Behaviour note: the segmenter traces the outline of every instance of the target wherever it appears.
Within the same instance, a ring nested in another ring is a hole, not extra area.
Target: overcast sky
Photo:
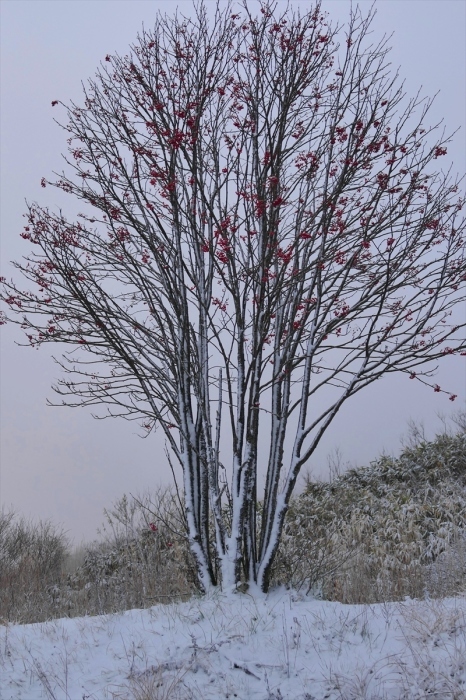
[[[62,169],[60,154],[66,150],[66,135],[54,122],[51,100],[81,101],[81,82],[92,76],[107,53],[125,53],[143,24],[150,27],[158,10],[172,12],[177,4],[186,15],[192,10],[191,0],[167,2],[160,0],[1,0],[1,274],[9,277],[14,273],[8,262],[29,252],[19,234],[22,229],[25,199],[53,207],[58,201],[55,189],[41,190],[40,179]],[[76,541],[92,538],[102,520],[102,510],[124,493],[135,493],[171,481],[159,437],[137,438],[137,425],[120,420],[94,421],[87,410],[46,407],[46,398],[55,399],[50,387],[59,375],[49,344],[38,351],[13,344],[22,338],[17,327],[3,326],[1,340],[1,432],[0,503],[30,517],[48,519],[61,524]],[[409,95],[420,89],[430,97],[439,92],[430,121],[444,120],[448,132],[461,127],[447,153],[456,172],[465,173],[466,75],[466,2],[462,0],[379,0],[374,28],[375,39],[392,32],[392,68],[399,68]],[[409,419],[423,421],[430,437],[441,426],[436,413],[450,415],[453,410],[466,407],[466,372],[464,358],[447,358],[435,381],[459,397],[453,405],[446,397],[396,374],[372,385],[347,402],[310,463],[314,474],[324,473],[329,452],[339,446],[345,461],[362,465],[384,452],[397,455]],[[324,0],[323,6],[335,21],[346,21],[351,0]],[[293,6],[310,7],[310,2],[294,0]],[[369,10],[371,1],[361,0],[362,9]]]

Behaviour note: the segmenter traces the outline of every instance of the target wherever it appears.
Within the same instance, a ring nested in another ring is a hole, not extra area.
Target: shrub
[[[167,602],[186,596],[191,596],[195,591],[195,568],[187,544],[183,510],[170,489],[156,491],[155,495],[146,494],[142,497],[129,499],[125,496],[115,503],[112,509],[104,511],[106,520],[103,530],[104,539],[87,547],[84,556],[84,562],[67,581],[70,591],[80,593],[80,610],[84,607],[87,613],[96,614],[152,605],[158,602]]]
[[[432,442],[405,449],[398,459],[383,456],[368,467],[350,470],[330,483],[308,483],[303,494],[292,502],[275,571],[276,580],[298,588],[303,586],[320,592],[325,598],[351,602],[373,602],[406,597],[451,595],[466,585],[466,436],[464,432],[453,436],[445,433]]]
[[[55,586],[60,577],[68,552],[68,542],[65,533],[47,521],[35,524],[22,518],[18,519],[13,512],[6,512],[2,510],[0,514],[0,619],[22,622],[45,618],[50,615],[51,610],[50,606]]]

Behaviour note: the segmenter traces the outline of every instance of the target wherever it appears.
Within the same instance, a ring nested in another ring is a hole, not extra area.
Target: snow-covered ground
[[[466,699],[466,598],[365,605],[346,605],[307,598],[280,589],[262,598],[239,594],[215,594],[185,602],[96,617],[65,619],[29,625],[0,626],[0,700],[180,700],[237,698],[241,700],[386,700],[459,700]]]

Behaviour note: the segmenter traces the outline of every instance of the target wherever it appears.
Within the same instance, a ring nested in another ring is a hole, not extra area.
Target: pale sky
[[[9,262],[30,251],[19,235],[23,227],[24,199],[53,207],[61,204],[73,212],[70,198],[59,201],[56,191],[39,187],[42,175],[53,180],[52,172],[62,170],[61,153],[66,151],[66,133],[53,122],[52,100],[81,102],[81,82],[92,76],[107,53],[125,53],[143,24],[150,27],[158,10],[173,12],[177,5],[187,15],[193,7],[189,0],[1,0],[1,274],[9,278],[14,274]],[[56,399],[50,386],[59,377],[59,368],[53,363],[51,344],[37,350],[15,346],[14,341],[21,340],[21,330],[9,325],[1,328],[1,421],[0,504],[28,517],[49,519],[62,525],[76,542],[93,538],[102,520],[102,510],[125,493],[137,493],[171,481],[161,439],[154,435],[143,441],[137,435],[137,425],[120,420],[94,421],[87,409],[47,408],[45,398]],[[462,0],[378,0],[373,40],[391,32],[393,70],[399,67],[408,95],[421,88],[424,95],[440,93],[432,110],[431,123],[444,119],[448,133],[461,127],[447,153],[455,172],[466,172],[466,2]],[[466,370],[464,358],[447,357],[440,367],[436,382],[459,397],[453,405],[446,396],[407,379],[406,375],[391,375],[360,392],[346,403],[310,462],[313,474],[325,474],[328,454],[337,447],[351,465],[365,465],[383,451],[396,456],[409,419],[424,422],[429,437],[441,428],[438,412],[448,415],[466,405]],[[323,5],[332,19],[341,23],[347,19],[351,0],[324,0]],[[292,6],[310,7],[306,0],[293,0]],[[360,1],[363,10],[370,10],[371,0]]]

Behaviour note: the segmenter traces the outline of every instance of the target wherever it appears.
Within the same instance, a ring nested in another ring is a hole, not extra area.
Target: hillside
[[[218,700],[424,700],[428,698],[459,700],[466,695],[466,598],[367,605],[346,605],[301,597],[295,593],[281,589],[265,597],[218,594],[186,602],[103,616],[57,620],[41,624],[0,626],[0,700]]]

